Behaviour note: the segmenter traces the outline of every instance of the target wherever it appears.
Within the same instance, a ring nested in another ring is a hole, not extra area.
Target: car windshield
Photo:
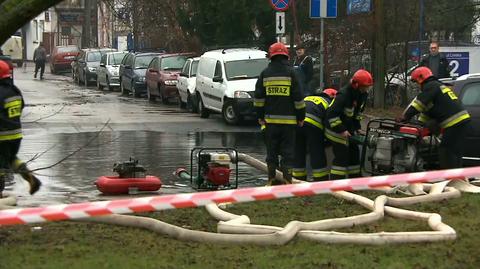
[[[77,47],[59,47],[57,51],[59,52],[57,53],[64,53],[73,52],[77,52],[79,51]]]
[[[198,61],[193,61],[192,64],[191,72],[191,76],[196,76],[197,71],[198,67],[198,65],[199,61],[197,60]]]
[[[136,57],[135,62],[134,68],[142,69],[146,69],[150,63],[151,61],[156,55],[147,55],[143,56],[140,56]]]
[[[125,55],[124,53],[117,53],[113,54],[110,54],[109,57],[109,64],[112,65],[118,65],[120,64],[122,60]]]
[[[93,52],[89,52],[87,55],[87,62],[99,62],[101,58],[101,53],[99,51],[95,51]]]
[[[161,70],[181,70],[183,67],[187,59],[187,57],[185,56],[173,56],[169,57],[166,57],[162,59],[161,64]]]
[[[258,78],[259,74],[267,67],[269,60],[266,58],[262,59],[254,59],[234,61],[226,62],[225,65],[227,80],[246,79],[254,78]]]

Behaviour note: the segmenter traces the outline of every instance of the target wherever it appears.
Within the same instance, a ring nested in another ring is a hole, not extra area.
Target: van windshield
[[[146,69],[154,57],[158,55],[146,55],[144,56],[140,56],[136,57],[135,62],[134,68],[139,69]]]
[[[64,53],[73,52],[77,52],[80,50],[76,47],[59,47],[57,51],[59,52],[57,53]]]
[[[114,53],[109,55],[109,61],[110,65],[118,65],[120,64],[122,60],[125,55],[125,53]]]
[[[234,61],[226,62],[225,65],[227,80],[249,79],[254,78],[258,78],[260,74],[267,66],[269,61],[266,57],[261,59],[253,59]]]
[[[87,62],[100,62],[101,56],[101,55],[100,51],[92,51],[94,52],[89,52],[87,55]]]
[[[161,64],[161,70],[178,70],[182,69],[187,59],[187,57],[185,56],[174,56],[170,57],[166,57],[162,59]]]

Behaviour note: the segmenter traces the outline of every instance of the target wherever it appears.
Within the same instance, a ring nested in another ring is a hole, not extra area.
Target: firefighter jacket
[[[352,134],[361,128],[362,113],[367,99],[368,93],[363,93],[353,87],[349,84],[339,91],[327,110],[327,115],[325,121],[327,128],[326,136],[329,137],[329,133],[333,132],[337,134],[348,131]]]
[[[305,119],[305,104],[303,98],[303,94],[293,70],[288,64],[287,60],[283,61],[275,59],[268,66],[260,75],[257,81],[254,98],[254,105],[256,109],[258,119],[264,119],[267,124],[298,124],[296,123]]]
[[[3,141],[20,139],[22,138],[21,121],[20,119],[24,103],[22,95],[20,91],[17,87],[12,84],[10,79],[1,79],[0,82],[0,142]]]
[[[318,128],[323,130],[324,128],[323,122],[326,115],[326,112],[332,100],[327,94],[322,93],[318,96],[308,96],[304,98],[306,108],[305,125],[310,125]]]
[[[441,128],[447,128],[470,120],[470,115],[463,107],[454,93],[449,87],[443,84],[434,77],[429,77],[422,85],[422,89],[420,93],[411,103],[404,112],[404,120],[407,121],[417,114],[421,113],[419,120],[423,122],[433,119],[437,121]]]

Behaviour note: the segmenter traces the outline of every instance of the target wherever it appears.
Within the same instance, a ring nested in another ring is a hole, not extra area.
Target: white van
[[[235,124],[242,120],[244,116],[254,115],[253,98],[257,79],[261,72],[267,67],[269,60],[265,51],[244,48],[246,49],[231,49],[215,50],[204,53],[200,58],[197,72],[196,83],[198,106],[198,112],[202,118],[207,118],[211,111],[221,113],[225,121],[229,124]]]
[[[1,47],[3,54],[10,57],[13,63],[16,63],[18,67],[22,67],[23,63],[23,55],[22,38],[18,36],[11,36]]]

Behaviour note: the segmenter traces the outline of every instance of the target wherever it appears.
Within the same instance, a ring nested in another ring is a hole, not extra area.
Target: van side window
[[[189,76],[189,72],[190,66],[191,61],[187,61],[184,66],[181,73],[182,75],[187,77]]]
[[[107,62],[107,55],[105,54],[103,55],[102,56],[100,64],[105,64],[106,66]]]
[[[220,61],[217,61],[216,64],[214,75],[214,77],[223,77],[222,74],[222,66]]]

